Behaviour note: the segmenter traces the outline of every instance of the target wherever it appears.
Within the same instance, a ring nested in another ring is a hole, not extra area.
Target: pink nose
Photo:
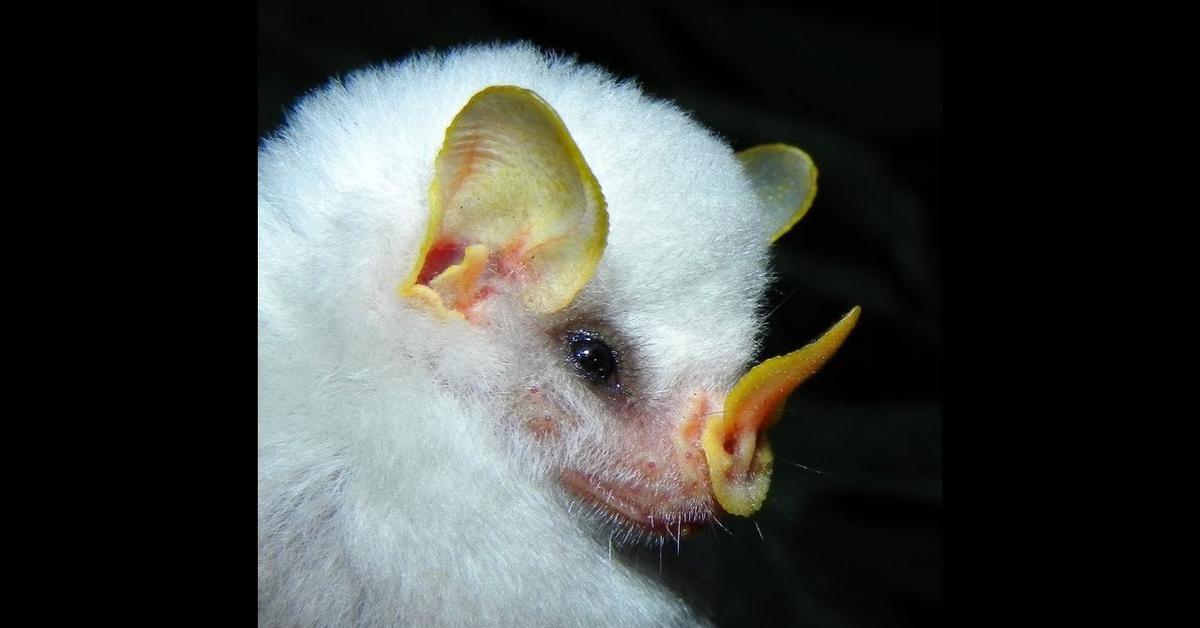
[[[708,465],[714,497],[727,512],[746,517],[760,508],[769,487],[773,456],[764,431],[778,421],[787,398],[796,387],[815,372],[837,351],[857,322],[861,309],[856,306],[819,338],[800,350],[764,361],[745,374],[738,382],[725,400],[724,412],[711,418],[705,426],[702,442]]]

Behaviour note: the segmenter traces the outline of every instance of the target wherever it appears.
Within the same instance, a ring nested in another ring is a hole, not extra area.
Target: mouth
[[[563,485],[575,495],[618,521],[648,533],[678,538],[708,524],[713,520],[711,499],[699,500],[644,488],[604,481],[598,478],[572,470],[565,470],[560,477]]]

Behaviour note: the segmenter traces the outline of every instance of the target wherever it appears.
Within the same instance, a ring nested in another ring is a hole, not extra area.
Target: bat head
[[[494,367],[506,373],[502,384],[490,390],[507,449],[553,478],[595,513],[641,538],[674,535],[723,513],[748,516],[760,507],[769,486],[773,456],[764,431],[778,419],[787,395],[831,356],[857,321],[857,308],[810,346],[746,370],[757,349],[769,245],[803,217],[815,196],[816,170],[806,153],[784,145],[761,146],[736,154],[673,110],[643,124],[677,126],[670,142],[649,145],[628,128],[609,138],[594,131],[632,122],[604,117],[625,111],[591,107],[565,119],[537,92],[517,85],[490,85],[473,94],[450,122],[434,162],[424,234],[412,267],[398,283],[396,296],[459,338],[485,334],[488,338],[443,348],[462,357],[485,350]],[[493,377],[480,375],[473,381],[447,382],[465,390],[500,383]],[[576,142],[575,127],[591,130]]]
[[[724,513],[747,515],[759,508],[768,488],[773,458],[765,435],[789,393],[832,354],[856,321],[857,309],[810,346],[753,366],[761,335],[770,243],[797,222],[814,199],[816,171],[805,153],[779,144],[737,153],[679,110],[596,68],[516,45],[472,47],[365,70],[307,95],[260,149],[258,178],[259,298],[259,598],[261,625],[464,625],[489,616],[495,625],[695,625],[701,622],[681,599],[635,569],[616,569],[597,532],[623,539],[663,540]],[[580,525],[580,514],[617,526],[600,526]]]

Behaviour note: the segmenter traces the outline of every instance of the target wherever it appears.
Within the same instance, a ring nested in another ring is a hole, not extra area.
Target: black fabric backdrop
[[[768,504],[753,520],[731,520],[729,532],[702,533],[663,557],[662,574],[724,626],[928,626],[941,624],[942,594],[941,514],[942,494],[940,167],[942,87],[940,7],[934,2],[737,3],[673,0],[589,3],[515,1],[329,2],[260,0],[258,7],[258,136],[275,129],[290,103],[331,76],[421,50],[482,41],[526,39],[544,47],[575,53],[620,75],[637,77],[647,92],[674,100],[739,149],[770,141],[800,145],[813,155],[821,171],[819,194],[810,214],[776,245],[776,267],[781,277],[770,298],[777,304],[763,356],[780,355],[812,339],[855,303],[863,306],[861,323],[836,358],[792,397],[784,420],[770,433],[778,459]],[[627,558],[658,571],[658,554],[634,554]]]

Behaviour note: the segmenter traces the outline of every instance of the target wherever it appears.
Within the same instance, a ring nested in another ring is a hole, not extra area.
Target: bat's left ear
[[[516,291],[531,310],[544,314],[565,308],[593,275],[606,245],[608,217],[601,188],[561,119],[546,101],[530,90],[513,86],[493,86],[476,93],[451,122],[436,161],[429,201],[429,220],[416,265],[399,288],[400,295],[414,299],[443,314],[466,315],[473,306],[497,290]]]
[[[768,241],[773,243],[785,234],[805,215],[812,204],[817,190],[817,168],[808,154],[797,148],[783,144],[773,144],[753,147],[736,154],[739,159],[767,213],[767,221],[773,230]]]

